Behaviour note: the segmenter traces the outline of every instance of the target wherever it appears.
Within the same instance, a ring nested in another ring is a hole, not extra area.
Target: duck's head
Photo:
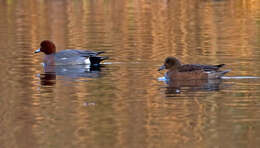
[[[35,53],[37,53],[42,52],[46,54],[47,55],[51,54],[56,52],[56,48],[54,43],[53,42],[48,40],[45,40],[41,42],[40,46],[41,47],[34,52]]]
[[[165,60],[164,64],[157,70],[159,71],[165,69],[174,69],[172,70],[177,69],[181,66],[181,64],[180,62],[177,58],[173,57],[167,57]]]

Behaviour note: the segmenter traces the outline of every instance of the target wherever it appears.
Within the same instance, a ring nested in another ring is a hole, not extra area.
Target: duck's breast
[[[55,65],[55,54],[48,54],[50,55],[45,55],[44,60],[43,59],[44,65],[48,66],[46,65]]]

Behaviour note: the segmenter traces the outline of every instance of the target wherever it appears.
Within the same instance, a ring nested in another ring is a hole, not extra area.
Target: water
[[[118,147],[141,148],[148,147],[165,148],[169,147],[192,148],[208,148],[227,147],[232,148],[259,147],[260,131],[260,30],[260,13],[259,2],[254,0],[190,1],[165,0],[145,1],[121,1],[117,0],[109,1],[69,0],[35,1],[1,0],[0,5],[0,91],[0,148],[24,148],[91,147],[95,148],[104,147]],[[90,49],[107,52],[103,54],[110,57],[100,69],[89,69],[89,67],[62,67],[55,70],[56,74],[46,73],[41,65],[43,54],[33,54],[34,49],[39,48],[40,41],[47,39],[54,41],[58,50],[65,49]],[[159,73],[157,69],[169,55],[178,57],[183,63],[217,64],[226,63],[226,69],[232,70],[222,80],[212,81],[201,81],[166,83],[163,78],[164,72]]]

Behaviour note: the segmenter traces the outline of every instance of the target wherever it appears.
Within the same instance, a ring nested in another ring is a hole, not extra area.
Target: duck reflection
[[[200,80],[170,80],[166,82],[168,84],[167,88],[165,92],[167,94],[178,94],[184,92],[188,92],[205,91],[216,91],[220,90],[220,85],[222,81],[222,79],[204,79]]]
[[[65,65],[61,65],[59,66],[44,66],[44,73],[42,74],[40,74],[41,85],[52,85],[56,84],[56,77],[59,76],[60,76],[73,79],[80,78],[96,78],[101,77],[101,72],[100,74],[101,68],[105,66],[96,66],[90,67],[86,65],[69,65],[63,66]]]
[[[56,84],[56,75],[53,73],[42,73],[44,74],[40,74],[41,85],[44,85],[51,86],[55,84]]]

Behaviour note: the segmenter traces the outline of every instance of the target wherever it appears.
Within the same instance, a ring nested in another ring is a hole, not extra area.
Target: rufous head
[[[54,43],[52,41],[48,40],[45,40],[41,42],[40,46],[41,47],[34,52],[35,53],[37,53],[42,52],[46,54],[47,55],[52,54],[56,52],[56,48]]]

